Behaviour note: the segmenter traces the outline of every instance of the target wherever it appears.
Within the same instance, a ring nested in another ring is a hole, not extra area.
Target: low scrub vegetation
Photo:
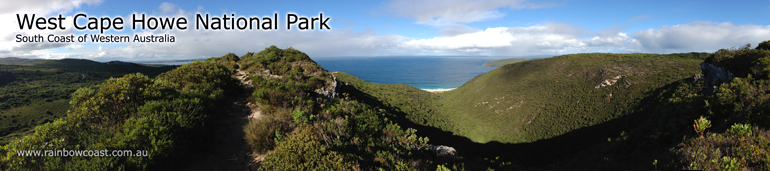
[[[110,65],[87,60],[68,59],[56,60],[38,60],[14,58],[0,58],[0,144],[6,144],[11,140],[26,135],[31,134],[35,126],[52,121],[65,116],[69,107],[68,103],[71,93],[82,87],[93,87],[112,77],[121,77],[126,74],[133,73],[142,73],[152,78],[161,73],[172,69],[177,66],[153,66],[133,65],[129,66],[117,65]]]
[[[122,77],[109,79],[93,88],[87,87],[79,88],[72,96],[70,103],[71,107],[66,116],[36,127],[34,134],[12,141],[0,148],[2,170],[140,170],[164,167],[173,168],[174,161],[184,155],[202,139],[200,133],[206,131],[206,122],[215,116],[216,107],[230,94],[237,82],[231,76],[233,71],[221,65],[201,62],[194,62],[162,74],[154,80],[142,74],[129,74]],[[28,150],[65,150],[94,150],[98,149],[145,150],[145,157],[86,157],[22,156],[18,154]]]

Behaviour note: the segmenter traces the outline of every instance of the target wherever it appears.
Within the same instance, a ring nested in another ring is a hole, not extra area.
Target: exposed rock
[[[705,76],[702,74],[697,74],[693,76],[693,81],[696,81],[703,78]]]
[[[721,83],[728,82],[732,79],[734,78],[734,77],[730,71],[724,68],[711,64],[704,62],[699,65],[701,65],[702,75],[704,75],[705,76],[704,81],[707,87],[703,89],[704,93],[709,94],[713,93],[713,90],[715,86],[719,86]]]
[[[273,75],[269,69],[267,69],[263,71],[262,74],[262,75],[266,76],[270,78],[275,78],[280,79],[283,77],[279,75]]]
[[[458,155],[457,151],[452,147],[442,145],[438,145],[426,144],[424,148],[435,151],[438,157],[457,157]]]
[[[333,74],[329,74],[331,79],[331,82],[325,86],[318,89],[314,90],[317,94],[318,92],[318,96],[327,99],[334,98],[338,97],[335,95],[338,93],[336,93],[339,86],[339,82],[337,81],[335,76]]]
[[[606,79],[599,84],[594,87],[597,88],[601,88],[613,85],[614,84],[620,79],[622,78],[626,78],[628,76],[623,75],[619,75],[611,79]],[[631,84],[626,80],[624,79],[625,82],[627,86]]]

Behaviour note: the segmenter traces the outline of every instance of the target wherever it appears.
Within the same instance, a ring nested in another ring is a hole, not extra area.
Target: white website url
[[[70,150],[62,149],[60,150],[18,150],[17,153],[18,156],[52,157],[72,157],[76,156],[93,157],[147,157],[148,155],[147,150],[106,150],[108,149],[100,150]]]

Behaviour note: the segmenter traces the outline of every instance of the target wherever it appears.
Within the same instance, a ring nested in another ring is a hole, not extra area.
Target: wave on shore
[[[442,89],[421,89],[429,92],[440,92],[449,91],[457,88],[444,88]]]

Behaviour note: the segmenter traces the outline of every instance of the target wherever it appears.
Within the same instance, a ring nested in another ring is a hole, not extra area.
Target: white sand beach
[[[449,88],[445,89],[422,89],[429,92],[431,92],[437,93],[453,90],[457,88]]]

